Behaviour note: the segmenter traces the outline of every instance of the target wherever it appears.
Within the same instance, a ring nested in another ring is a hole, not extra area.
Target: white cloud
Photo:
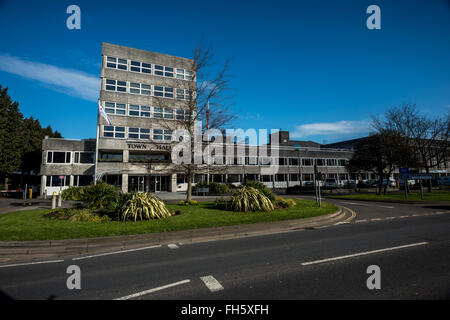
[[[53,90],[61,91],[61,90],[70,95],[82,98],[83,99],[92,101],[96,101],[99,97],[100,83],[99,77],[82,72],[77,70],[67,69],[43,63],[23,60],[17,57],[8,55],[0,54],[0,70],[27,78],[39,81],[50,86]]]
[[[367,134],[370,130],[370,123],[364,119],[360,121],[345,121],[317,123],[305,124],[297,126],[294,131],[291,135],[294,138],[303,138],[313,136],[319,136],[317,135],[325,136],[328,138],[334,138],[351,135],[360,134]]]

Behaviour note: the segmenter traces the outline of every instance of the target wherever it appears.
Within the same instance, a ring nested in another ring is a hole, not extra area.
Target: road
[[[336,200],[329,201],[356,210],[357,216],[351,223],[323,228],[229,240],[190,244],[177,243],[169,246],[158,246],[141,250],[73,259],[69,257],[41,264],[0,266],[0,297],[16,299],[119,299],[294,299],[450,299],[450,206],[412,205]],[[66,271],[69,265],[78,265],[81,271],[81,289],[69,290],[65,284],[69,275]],[[379,266],[381,289],[368,290],[366,282],[370,275],[366,269],[372,265]]]

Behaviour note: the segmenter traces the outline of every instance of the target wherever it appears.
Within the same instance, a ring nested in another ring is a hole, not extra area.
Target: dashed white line
[[[173,243],[172,244],[168,244],[168,247],[171,249],[178,249],[179,247],[179,246]]]
[[[9,267],[21,266],[34,265],[42,264],[57,263],[65,261],[63,260],[53,260],[51,261],[42,261],[36,262],[22,263],[14,264],[4,265],[0,265],[0,268]]]
[[[362,252],[354,254],[347,255],[330,258],[301,263],[302,266],[304,266],[322,263],[328,262],[345,259],[360,256],[372,254],[389,251],[407,248],[416,246],[420,246],[428,244],[428,242],[419,242],[421,243],[416,243],[405,245],[388,248],[381,249],[370,251]]]
[[[186,280],[184,280],[166,285],[139,292],[133,294],[118,298],[114,299],[115,300],[127,300],[145,295],[158,291],[165,289],[183,284],[189,283],[191,281],[188,279]]]
[[[74,260],[90,259],[89,258],[104,256],[117,254],[131,252],[144,250],[161,247],[161,245],[154,245],[156,246],[142,247],[144,248],[131,249],[114,252],[103,253],[94,255],[78,257],[71,259]]]
[[[220,283],[220,282],[215,279],[212,275],[210,275],[208,276],[200,277],[200,278],[205,284],[211,292],[215,292],[219,291],[224,290],[224,288]]]

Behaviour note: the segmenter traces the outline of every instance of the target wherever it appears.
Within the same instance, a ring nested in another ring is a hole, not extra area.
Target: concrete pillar
[[[177,190],[177,176],[174,172],[174,174],[171,174],[171,178],[170,191],[172,192],[176,192]]]
[[[42,175],[41,177],[41,181],[40,196],[46,198],[45,187],[46,189],[46,181],[47,177],[46,175]]]
[[[124,163],[128,163],[129,161],[129,150],[123,150],[123,161]]]
[[[70,175],[69,184],[70,187],[74,186],[74,175]]]
[[[128,193],[128,174],[124,173],[122,175],[122,193]]]

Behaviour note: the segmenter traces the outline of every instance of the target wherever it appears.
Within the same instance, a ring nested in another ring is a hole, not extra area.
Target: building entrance
[[[129,176],[129,180],[128,187],[129,192],[137,191],[138,192],[152,192],[152,193],[164,191],[170,191],[171,176],[167,175],[157,175],[145,176]]]

